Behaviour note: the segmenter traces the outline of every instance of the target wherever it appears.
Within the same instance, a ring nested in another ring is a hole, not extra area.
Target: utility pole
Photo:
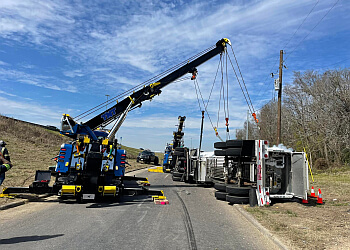
[[[247,114],[246,127],[246,140],[248,140],[249,136],[249,110],[247,110]]]
[[[280,56],[279,73],[279,81],[278,98],[278,107],[277,130],[277,144],[278,146],[281,142],[281,114],[282,90],[282,78],[283,60],[283,50],[280,50]]]
[[[202,116],[201,125],[200,140],[199,148],[199,152],[198,159],[200,156],[201,149],[202,143],[203,130],[204,122],[204,112],[206,111],[202,111]],[[192,141],[191,144],[192,146]]]

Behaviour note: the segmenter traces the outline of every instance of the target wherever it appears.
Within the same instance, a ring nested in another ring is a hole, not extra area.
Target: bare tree
[[[314,71],[308,71],[303,73],[297,72],[294,73],[294,80],[292,84],[287,84],[284,89],[284,99],[282,107],[282,141],[285,145],[290,146],[297,150],[303,150],[304,147],[312,154],[314,158],[324,158],[328,162],[343,163],[350,162],[350,69],[342,70],[330,70],[323,73],[322,74]],[[276,133],[276,114],[277,107],[276,102],[270,100],[261,110],[259,116],[261,129],[260,133],[261,137],[275,143]]]

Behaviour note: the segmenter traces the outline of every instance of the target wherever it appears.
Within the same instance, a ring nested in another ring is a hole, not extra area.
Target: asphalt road
[[[156,249],[279,249],[272,241],[262,234],[234,208],[225,202],[217,201],[214,196],[214,189],[172,181],[170,174],[156,173],[149,173],[145,170],[141,170],[132,173],[138,176],[148,177],[151,183],[151,188],[163,190],[170,203],[169,205],[155,205],[150,197],[140,196],[122,198],[119,203],[96,203],[78,204],[72,201],[59,202],[54,196],[39,202],[31,202],[25,205],[0,212],[0,249]]]

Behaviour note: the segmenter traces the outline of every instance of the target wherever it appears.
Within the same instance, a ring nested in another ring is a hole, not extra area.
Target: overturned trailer
[[[308,170],[305,153],[303,152],[295,152],[282,146],[278,147],[269,147],[268,141],[264,140],[229,140],[225,142],[216,142],[213,146],[217,149],[213,152],[203,152],[199,155],[198,151],[192,150],[188,157],[186,170],[182,178],[185,182],[187,180],[199,183],[212,183],[217,191],[215,193],[215,197],[220,200],[225,200],[231,203],[247,204],[263,206],[268,205],[275,199],[291,199],[295,198],[307,200],[308,187]]]

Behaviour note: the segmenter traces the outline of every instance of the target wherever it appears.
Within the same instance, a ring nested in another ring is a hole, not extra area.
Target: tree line
[[[290,147],[297,151],[303,151],[305,148],[311,159],[315,161],[315,165],[320,168],[326,168],[331,165],[339,165],[350,164],[350,68],[335,70],[328,70],[322,73],[316,71],[294,72],[293,82],[285,85],[283,90],[282,113],[282,126],[281,141],[285,146]],[[249,120],[249,139],[264,139],[269,140],[270,145],[276,144],[277,132],[277,100],[271,100],[262,107],[257,115],[259,119],[259,124]],[[237,139],[245,139],[246,133],[246,123],[245,128],[237,131],[236,134]]]

